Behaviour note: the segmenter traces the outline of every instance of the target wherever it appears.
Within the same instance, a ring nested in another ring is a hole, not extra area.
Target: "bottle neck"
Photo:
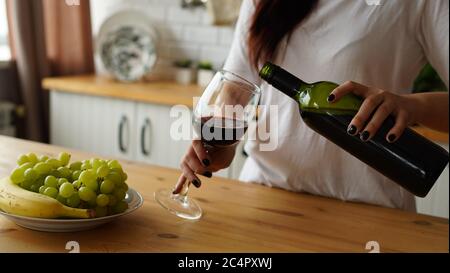
[[[349,94],[343,97],[338,101],[331,104],[327,101],[327,97],[338,85],[334,83],[325,81],[310,83],[305,82],[280,67],[268,62],[263,67],[260,71],[260,77],[279,90],[296,101],[298,102],[300,111],[321,113],[344,114],[353,114],[357,112],[361,104],[361,99],[352,94]]]
[[[276,65],[270,63],[266,63],[260,71],[260,76],[271,85],[282,92],[288,96],[292,98],[297,99],[298,94],[310,86],[310,84],[304,82],[300,79],[283,69]]]

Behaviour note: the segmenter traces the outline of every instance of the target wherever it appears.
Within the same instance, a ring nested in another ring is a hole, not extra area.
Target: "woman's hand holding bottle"
[[[364,142],[370,140],[375,134],[389,115],[395,116],[395,124],[386,135],[387,142],[395,142],[402,134],[406,127],[419,123],[434,129],[448,132],[448,93],[444,92],[421,93],[413,94],[401,95],[393,93],[376,88],[366,86],[352,81],[348,81],[333,90],[328,98],[329,103],[335,102],[348,93],[352,93],[363,98],[364,100],[359,110],[350,123],[348,129],[348,133],[352,135],[361,134],[361,138]]]

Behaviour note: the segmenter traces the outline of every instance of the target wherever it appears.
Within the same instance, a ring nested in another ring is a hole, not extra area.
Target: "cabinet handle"
[[[119,148],[121,152],[125,153],[127,152],[127,148],[125,144],[124,146],[123,135],[123,130],[125,126],[128,126],[128,120],[126,116],[122,116],[121,120],[119,124],[119,131],[118,136]]]
[[[141,152],[146,156],[147,156],[151,153],[150,152],[147,148],[146,150],[145,139],[145,134],[148,128],[149,131],[150,129],[150,121],[147,117],[144,122],[144,124],[141,129]]]

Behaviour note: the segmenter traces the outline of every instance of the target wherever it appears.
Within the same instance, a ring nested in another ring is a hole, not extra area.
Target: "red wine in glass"
[[[201,138],[202,142],[206,145],[216,147],[221,147],[230,146],[236,144],[243,136],[247,130],[248,126],[247,122],[239,119],[229,118],[225,117],[207,116],[208,117],[195,118],[193,124],[195,129],[197,133]]]
[[[192,122],[196,134],[196,138],[201,140],[207,152],[211,151],[212,148],[229,147],[237,145],[244,135],[248,127],[248,123],[252,121],[256,114],[256,110],[259,100],[261,92],[258,86],[237,75],[232,72],[224,70],[220,70],[215,75],[204,91],[200,98],[193,109]],[[158,190],[154,193],[155,200],[164,208],[170,212],[182,218],[193,220],[199,219],[202,215],[202,210],[198,203],[192,198],[187,196],[189,186],[192,181],[187,181],[186,177],[180,175],[180,180],[176,183],[182,183],[182,190],[178,193],[174,194],[172,189],[163,188]]]

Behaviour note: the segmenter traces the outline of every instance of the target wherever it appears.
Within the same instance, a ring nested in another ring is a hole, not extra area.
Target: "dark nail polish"
[[[396,135],[394,134],[390,134],[388,137],[389,142],[393,142],[396,138]]]
[[[354,125],[350,125],[347,130],[347,133],[351,135],[354,135],[356,133],[357,129]]]
[[[201,186],[201,182],[198,180],[193,180],[192,183],[195,187],[199,188]]]
[[[327,98],[327,101],[330,102],[334,101],[335,97],[335,95],[334,94],[330,94]]]
[[[207,171],[202,175],[209,178],[213,177],[212,176],[212,172]]]
[[[367,131],[363,131],[361,135],[361,140],[366,141],[367,141],[370,135],[371,134]]]
[[[205,167],[206,165],[206,167],[210,165],[210,161],[207,159],[203,159],[202,162],[204,165]]]

